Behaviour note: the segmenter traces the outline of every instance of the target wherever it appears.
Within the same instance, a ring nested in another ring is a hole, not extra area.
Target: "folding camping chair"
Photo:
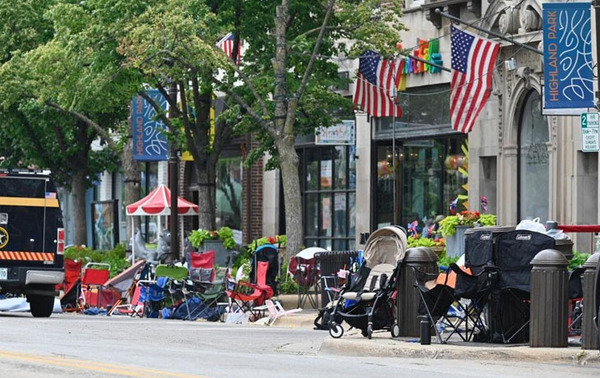
[[[260,309],[266,309],[269,316],[266,318],[265,323],[267,325],[273,325],[276,320],[284,316],[290,315],[302,311],[302,309],[298,308],[289,310],[285,310],[280,302],[267,299],[264,306],[261,306]]]
[[[530,304],[531,261],[537,253],[543,250],[555,248],[555,240],[550,236],[537,232],[525,230],[516,230],[498,235],[495,263],[499,273],[499,278],[495,308],[493,315],[498,326],[498,334],[492,336],[494,340],[506,343],[515,342],[529,342]]]
[[[464,315],[457,327],[465,326],[465,337],[466,341],[471,341],[473,337],[477,332],[478,336],[477,341],[487,341],[489,338],[489,333],[488,322],[485,318],[484,311],[491,297],[492,290],[499,274],[492,268],[487,268],[481,271],[476,275],[472,273],[470,268],[463,268],[454,263],[450,264],[451,272],[456,275],[456,280],[454,293],[454,297],[469,300],[465,305],[459,300],[457,305]]]
[[[288,270],[293,276],[294,280],[297,284],[298,290],[298,308],[304,307],[307,299],[312,308],[319,308],[318,301],[320,274],[315,258],[306,259],[298,256],[295,256],[291,258]]]
[[[222,300],[227,299],[226,288],[226,280],[229,269],[229,258],[226,259],[226,266],[222,267],[215,265],[215,251],[208,251],[203,253],[189,252],[188,259],[189,275],[194,288],[193,295],[201,300],[204,306],[197,306],[189,315],[190,318],[206,317],[213,318],[214,311],[216,307],[224,307],[228,304]]]
[[[454,264],[450,264],[450,268],[456,276],[455,297],[468,300],[466,302],[458,301],[465,315],[463,322],[465,329],[465,338],[470,341],[476,334],[477,341],[489,341],[490,337],[489,305],[491,300],[493,290],[499,279],[498,269],[494,267],[493,262],[494,245],[492,231],[486,230],[477,230],[465,236],[465,261],[464,268]],[[469,331],[469,324],[472,326]]]
[[[112,293],[108,291],[108,295],[104,295],[103,286],[108,281],[110,274],[110,265],[106,263],[89,262],[84,266],[81,282],[80,310],[82,311],[90,307],[106,307],[112,304]]]
[[[459,327],[462,323],[464,319],[464,315],[460,309],[450,310],[453,304],[459,302],[454,294],[454,289],[448,281],[449,273],[428,273],[420,270],[412,265],[414,277],[414,286],[417,290],[421,299],[418,313],[422,316],[427,316],[430,324],[434,326],[435,332],[440,343],[445,344],[453,334],[458,334],[463,341],[467,341],[466,337],[459,331]],[[441,335],[448,330],[451,331],[446,335]]]
[[[62,284],[57,285],[57,289],[63,291],[63,293],[60,297],[61,306],[64,312],[77,311],[78,299],[80,295],[81,287],[81,282],[82,260],[75,260],[67,258],[64,263],[65,271],[65,277]]]
[[[143,310],[143,301],[140,301],[140,294],[141,289],[138,285],[138,281],[146,279],[149,272],[150,266],[145,260],[137,260],[133,265],[106,282],[105,288],[112,291],[118,299],[107,313],[110,317],[115,311],[122,314],[124,313],[133,316],[138,315],[141,317]]]
[[[568,284],[569,286],[569,305],[568,328],[568,334],[572,336],[581,334],[582,330],[583,310],[583,294],[582,275],[586,268],[579,267],[570,272]]]
[[[272,244],[264,244],[257,248],[252,260],[252,265],[250,273],[250,281],[239,280],[233,284],[233,288],[228,288],[226,292],[229,299],[229,308],[231,312],[249,313],[254,320],[258,319],[262,311],[253,307],[262,306],[266,300],[277,294],[276,278],[279,273],[278,249]],[[237,310],[233,310],[237,306]]]

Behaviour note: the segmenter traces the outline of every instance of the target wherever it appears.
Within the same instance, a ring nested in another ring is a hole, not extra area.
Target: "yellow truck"
[[[56,186],[50,175],[50,171],[13,169],[0,169],[0,295],[5,296],[25,295],[29,303],[31,312],[34,317],[48,317],[52,314],[56,292],[56,285],[64,281],[64,232],[62,214]]]

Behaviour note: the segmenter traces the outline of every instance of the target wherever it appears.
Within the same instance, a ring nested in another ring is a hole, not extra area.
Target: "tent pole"
[[[134,227],[135,227],[134,217],[133,216],[131,217],[132,223],[132,237],[131,241],[132,249],[131,259],[132,265],[135,261],[135,234],[136,232]]]

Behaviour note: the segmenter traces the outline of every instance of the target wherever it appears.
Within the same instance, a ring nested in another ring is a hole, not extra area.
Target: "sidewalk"
[[[496,344],[454,341],[447,344],[439,344],[433,336],[431,345],[421,345],[418,337],[404,337],[393,339],[388,331],[374,332],[371,340],[362,336],[359,330],[348,330],[348,325],[344,324],[345,334],[337,340],[330,337],[328,332],[315,330],[323,335],[324,339],[321,349],[321,353],[343,354],[347,356],[366,356],[438,359],[479,359],[505,361],[514,360],[536,362],[577,364],[581,365],[588,364],[600,367],[600,352],[596,350],[583,350],[578,346],[572,346],[565,348],[533,348],[523,344]],[[313,321],[318,311],[310,308],[297,313],[279,318],[272,326],[279,327],[314,329]],[[297,308],[297,296],[280,296],[279,300],[283,303],[285,309]]]

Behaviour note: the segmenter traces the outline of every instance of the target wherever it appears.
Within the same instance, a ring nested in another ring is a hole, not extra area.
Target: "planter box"
[[[445,240],[446,246],[446,252],[447,256],[452,257],[456,257],[460,256],[464,254],[465,244],[465,234],[466,230],[472,228],[471,226],[458,226],[455,234],[446,236]]]

